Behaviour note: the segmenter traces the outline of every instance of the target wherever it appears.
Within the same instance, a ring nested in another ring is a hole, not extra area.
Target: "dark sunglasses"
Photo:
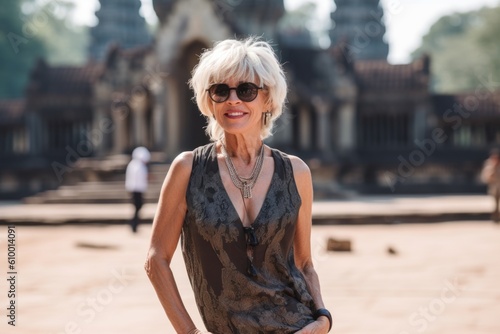
[[[258,94],[258,90],[263,89],[263,87],[259,87],[253,83],[248,82],[239,84],[237,87],[230,87],[226,84],[215,84],[211,86],[207,91],[210,97],[214,102],[218,103],[222,103],[228,100],[230,95],[230,90],[235,90],[238,98],[239,99],[244,102],[249,102],[254,101]]]

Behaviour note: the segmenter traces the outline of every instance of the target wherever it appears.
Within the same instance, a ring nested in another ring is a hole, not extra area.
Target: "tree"
[[[458,13],[443,17],[434,24],[423,38],[421,46],[412,54],[413,58],[418,58],[423,52],[432,55],[433,90],[444,93],[448,93],[474,90],[487,82],[492,83],[500,81],[500,48],[497,43],[500,32],[500,7],[494,8],[484,8],[480,10],[464,13]],[[489,89],[499,89],[500,87],[485,87]]]
[[[45,46],[47,62],[52,65],[82,65],[88,57],[86,52],[89,40],[88,35],[88,27],[77,26],[72,23],[70,18],[75,8],[75,3],[63,0],[56,1],[49,1],[44,4],[33,7],[31,11],[31,16],[43,18],[45,23],[40,25],[37,31],[37,35]]]
[[[45,55],[45,50],[40,40],[36,35],[37,23],[20,10],[22,5],[31,5],[35,0],[23,0],[21,1],[4,1],[0,7],[0,74],[0,98],[18,98],[22,96],[28,79],[29,73],[34,63],[37,58]]]
[[[500,82],[500,45],[499,41],[500,31],[500,6],[497,7],[485,12],[485,23],[478,30],[478,40],[479,44],[487,55],[487,65],[492,75],[496,80],[497,83]]]
[[[327,47],[330,44],[324,40],[329,40],[328,36],[329,22],[318,20],[317,15],[317,5],[312,2],[306,2],[295,9],[286,11],[286,12],[279,22],[279,29],[282,34],[287,35],[299,40],[306,44],[311,44],[315,46]]]

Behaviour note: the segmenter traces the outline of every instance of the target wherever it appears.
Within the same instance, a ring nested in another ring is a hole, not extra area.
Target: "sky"
[[[389,62],[396,64],[409,62],[411,53],[420,46],[422,37],[427,33],[431,25],[442,16],[460,12],[475,10],[487,6],[495,6],[500,5],[500,0],[381,0],[385,15],[385,21],[387,32],[385,37],[389,44]],[[98,0],[72,0],[77,6],[75,21],[80,24],[95,25],[96,19],[93,14],[98,6]],[[318,20],[329,20],[330,14],[335,9],[334,0],[285,0],[286,9],[293,9],[307,2],[314,2],[317,6]],[[141,0],[143,4],[141,11],[149,22],[155,22],[156,18],[150,0]]]

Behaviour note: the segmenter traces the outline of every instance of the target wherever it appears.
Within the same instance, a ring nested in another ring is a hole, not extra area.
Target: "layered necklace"
[[[225,160],[231,179],[233,183],[241,192],[243,198],[252,198],[252,188],[254,187],[263,167],[264,155],[264,144],[262,144],[253,169],[251,176],[247,178],[239,176],[233,163],[230,157],[227,152],[225,145],[221,141],[221,150]]]

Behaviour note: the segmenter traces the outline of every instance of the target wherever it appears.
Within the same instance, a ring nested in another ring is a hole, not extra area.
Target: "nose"
[[[236,89],[230,89],[229,93],[229,97],[227,101],[228,102],[232,104],[239,103],[242,101],[238,98],[236,91]]]

